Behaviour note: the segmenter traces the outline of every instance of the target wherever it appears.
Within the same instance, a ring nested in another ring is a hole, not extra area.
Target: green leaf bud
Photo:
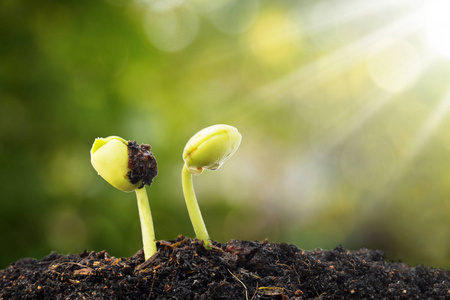
[[[125,192],[130,192],[145,185],[151,185],[153,179],[157,174],[157,167],[155,159],[150,151],[150,146],[145,144],[137,145],[136,142],[127,141],[121,137],[113,136],[105,138],[96,138],[91,149],[91,164],[100,176],[104,178],[109,183],[116,188]]]
[[[134,141],[127,141],[120,137],[115,136],[111,136],[106,138],[96,138],[90,151],[91,157],[91,164],[100,176],[113,186],[120,190],[127,192],[136,191],[142,235],[144,252],[146,261],[157,252],[152,218],[145,185],[151,185],[154,178],[157,174],[157,164],[153,155],[150,151],[151,147],[146,144],[139,145]]]
[[[205,128],[197,133],[189,140],[184,149],[183,156],[186,166],[191,174],[198,175],[202,173],[204,169],[211,170],[216,170],[229,158],[233,155],[239,146],[241,141],[241,135],[235,127],[222,124],[218,124]]]

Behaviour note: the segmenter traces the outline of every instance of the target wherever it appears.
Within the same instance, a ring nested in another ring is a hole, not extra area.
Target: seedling
[[[211,250],[210,242],[210,238],[203,220],[199,206],[196,197],[192,180],[192,175],[199,175],[205,170],[216,170],[229,158],[233,155],[239,146],[241,141],[241,135],[235,127],[220,124],[222,125],[215,125],[205,128],[197,133],[189,140],[184,149],[183,158],[185,163],[182,170],[182,184],[185,199],[190,218],[194,228],[195,233],[198,239],[204,242],[204,247]]]
[[[120,137],[115,136],[111,136],[106,138],[96,138],[91,149],[91,163],[97,173],[113,186],[122,191],[127,192],[135,191],[137,199],[142,235],[145,259],[147,259],[157,252],[152,218],[145,185],[151,186],[153,179],[157,174],[157,163],[153,155],[150,151],[151,146],[144,144],[139,145],[134,141],[127,141]]]

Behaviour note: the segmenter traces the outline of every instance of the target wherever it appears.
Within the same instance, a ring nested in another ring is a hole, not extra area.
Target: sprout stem
[[[183,191],[189,215],[196,235],[198,239],[204,242],[204,247],[207,249],[211,249],[210,243],[210,239],[205,225],[202,216],[196,197],[193,185],[192,175],[185,164],[182,170],[182,181]]]
[[[152,218],[150,210],[150,207],[147,194],[145,187],[135,189],[137,199],[140,221],[142,234],[144,254],[146,260],[153,256],[157,251],[155,240],[155,235],[154,231]]]

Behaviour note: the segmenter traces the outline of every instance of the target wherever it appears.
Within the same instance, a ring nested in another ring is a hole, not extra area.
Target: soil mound
[[[234,240],[225,244],[213,242],[213,250],[205,250],[200,242],[179,236],[175,241],[157,241],[158,253],[145,262],[142,250],[130,258],[112,258],[106,251],[96,252],[84,252],[80,254],[63,256],[54,252],[40,260],[27,258],[19,260],[0,272],[0,299],[224,299],[228,300],[235,299],[450,299],[450,271],[422,266],[410,267],[402,263],[388,263],[383,258],[383,251],[362,249],[355,251],[347,250],[340,246],[330,251],[320,250],[304,251],[293,245],[281,243],[238,241]]]

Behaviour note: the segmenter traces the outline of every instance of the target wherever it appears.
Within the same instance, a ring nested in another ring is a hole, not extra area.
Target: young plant
[[[195,233],[198,239],[204,242],[204,247],[210,250],[210,239],[199,208],[194,189],[192,179],[192,175],[200,175],[205,170],[216,170],[229,158],[233,155],[239,146],[241,141],[241,135],[235,127],[219,124],[221,125],[215,125],[205,128],[197,133],[189,140],[184,149],[183,158],[185,163],[182,170],[182,181],[183,191],[190,218],[194,228]]]
[[[157,252],[152,218],[145,185],[151,186],[153,179],[157,174],[157,163],[153,155],[150,151],[151,147],[145,144],[138,145],[135,141],[127,141],[120,137],[115,136],[111,136],[106,138],[96,138],[90,151],[91,155],[91,164],[100,176],[113,186],[122,191],[127,192],[135,191],[137,199],[142,234],[144,254],[146,260]]]

